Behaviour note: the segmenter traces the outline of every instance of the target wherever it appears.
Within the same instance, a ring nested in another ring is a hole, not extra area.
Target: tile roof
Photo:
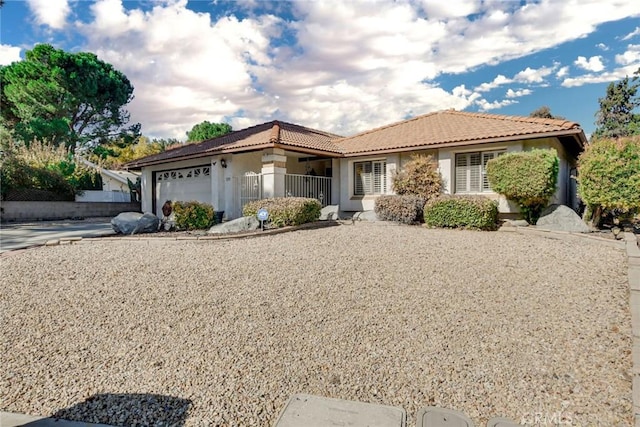
[[[561,137],[568,136],[573,137],[580,151],[586,143],[586,138],[579,124],[565,120],[536,118],[445,110],[431,113],[381,127],[348,137],[341,137],[337,135],[281,121],[272,121],[237,131],[195,144],[190,144],[130,162],[125,166],[135,169],[145,166],[213,155],[220,153],[231,153],[275,147],[339,157],[418,149],[436,148],[442,146],[465,145],[551,136]]]
[[[339,155],[339,149],[330,141],[341,138],[337,135],[289,123],[278,121],[271,121],[227,134],[222,136],[198,143],[186,145],[130,162],[126,166],[132,169],[150,165],[208,156],[223,153],[246,151],[253,149],[267,148],[277,146],[284,147],[288,146],[311,151]]]
[[[581,145],[587,142],[578,123],[562,120],[500,115],[447,110],[427,114],[334,141],[345,156],[406,149],[427,148],[450,145],[474,144],[501,140],[505,141],[526,138],[537,138],[547,136],[575,135]]]

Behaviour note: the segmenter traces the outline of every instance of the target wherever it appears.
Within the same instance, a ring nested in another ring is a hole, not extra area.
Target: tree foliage
[[[188,138],[187,142],[197,142],[202,141],[224,135],[231,132],[232,128],[229,124],[225,123],[212,123],[208,121],[204,121],[196,125],[195,124],[191,130],[186,132]]]
[[[561,116],[552,115],[550,107],[546,106],[542,106],[529,114],[529,117],[536,118],[557,119],[561,120],[565,119],[565,118]]]
[[[504,154],[487,162],[487,176],[492,190],[502,195],[518,204],[525,219],[531,224],[535,224],[541,213],[551,197],[555,193],[559,166],[559,159],[554,149],[536,149],[529,151]]]
[[[151,140],[145,136],[140,136],[134,144],[127,144],[119,139],[112,140],[108,143],[95,147],[89,157],[90,160],[101,165],[106,168],[115,169],[121,168],[125,163],[145,157],[163,152],[169,148],[181,143],[174,139],[155,139]]]
[[[405,164],[401,171],[396,173],[393,177],[393,187],[395,192],[400,195],[414,195],[423,197],[425,201],[436,196],[442,192],[442,179],[437,163],[432,156],[416,155],[412,155],[411,160]]]
[[[640,134],[640,115],[634,112],[637,107],[640,106],[640,99],[637,95],[638,89],[640,85],[637,81],[640,73],[640,68],[631,79],[627,76],[619,82],[610,83],[607,88],[605,97],[599,99],[600,108],[596,115],[596,122],[597,128],[594,133],[594,138],[616,138]]]
[[[624,212],[638,210],[640,209],[640,135],[615,139],[599,139],[589,144],[579,158],[578,169],[578,193],[588,208],[585,212],[585,219],[591,221],[593,225],[598,225],[601,215],[606,211],[620,210]]]
[[[0,78],[3,83],[0,95],[3,107],[0,114],[2,124],[12,131],[17,138],[27,145],[35,139],[56,145],[64,145],[72,150],[78,147],[94,146],[115,135],[131,143],[139,133],[140,125],[136,124],[126,127],[131,116],[123,107],[133,99],[133,87],[125,75],[109,64],[98,59],[95,54],[87,52],[69,53],[46,44],[39,44],[32,51],[27,51],[25,59],[0,68]]]

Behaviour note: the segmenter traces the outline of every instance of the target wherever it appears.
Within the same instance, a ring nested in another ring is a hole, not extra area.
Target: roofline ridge
[[[368,130],[360,133],[342,138],[342,140],[346,140],[365,135],[385,129],[400,125],[406,123],[421,119],[432,115],[436,115],[450,110],[440,110],[436,111],[427,113],[407,119],[399,121]]]
[[[567,126],[570,128],[582,128],[579,123],[566,119],[545,118],[516,115],[502,115],[490,113],[479,112],[455,111],[456,113],[478,117],[490,118],[523,122],[544,124],[553,125],[557,125],[563,127]]]

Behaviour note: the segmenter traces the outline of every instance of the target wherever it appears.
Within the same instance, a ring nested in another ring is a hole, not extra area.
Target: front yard
[[[538,417],[562,417],[576,425],[632,425],[631,378],[631,334],[625,254],[588,239],[565,241],[512,233],[433,230],[414,227],[359,223],[235,241],[114,240],[34,249],[0,259],[2,364],[1,410],[114,424],[160,423],[163,417],[182,414],[170,420],[188,425],[272,425],[290,395],[304,393],[404,407],[413,426],[418,409],[432,405],[464,411],[478,426],[496,415],[527,423]],[[127,398],[147,402],[148,409],[133,408]]]

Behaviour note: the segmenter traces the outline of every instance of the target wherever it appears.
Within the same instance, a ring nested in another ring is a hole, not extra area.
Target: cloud
[[[509,84],[514,80],[506,77],[500,74],[500,75],[496,76],[492,82],[487,83],[483,83],[475,88],[476,91],[482,92],[486,92],[494,89],[502,85]]]
[[[587,71],[598,72],[602,71],[605,68],[602,62],[602,56],[593,56],[588,59],[583,56],[579,56],[573,63],[580,68],[587,70]]]
[[[185,132],[195,124],[204,120],[221,121],[241,116],[244,109],[269,113],[275,109],[255,84],[255,71],[271,64],[270,49],[270,37],[278,34],[279,18],[270,15],[240,20],[233,16],[225,16],[213,22],[209,14],[197,13],[186,8],[186,0],[156,4],[151,10],[144,12],[138,9],[126,10],[120,0],[100,0],[92,5],[93,21],[86,23],[77,23],[78,28],[86,35],[89,49],[127,75],[135,89],[135,98],[128,107],[133,121],[143,122],[143,132],[150,135],[184,138]]]
[[[0,65],[8,65],[14,62],[21,60],[20,54],[21,48],[19,47],[8,45],[0,44]]]
[[[30,9],[35,16],[37,24],[46,25],[53,29],[60,30],[66,26],[66,20],[71,10],[67,0],[27,0],[27,3]]]
[[[598,43],[597,45],[596,43],[596,47],[600,49],[600,50],[607,51],[609,50],[609,48],[606,44],[602,43]]]
[[[634,63],[640,65],[640,45],[634,45],[630,44],[632,45],[628,45],[627,50],[623,54],[619,54],[615,56],[615,62],[619,64],[624,66],[634,64]]]
[[[505,96],[508,98],[515,98],[524,96],[532,94],[532,90],[528,89],[522,89],[514,91],[515,90],[509,89],[508,90]]]
[[[625,41],[630,39],[636,36],[640,35],[640,27],[636,27],[635,30],[621,38],[621,40]]]
[[[612,71],[598,74],[591,73],[572,78],[567,78],[562,82],[561,86],[566,87],[578,87],[586,84],[590,84],[612,82],[619,80],[627,76],[631,76],[638,69],[638,64],[633,64],[618,68]]]
[[[556,77],[558,78],[561,78],[567,75],[568,75],[569,70],[569,66],[563,66],[565,67],[561,67],[556,73]]]
[[[488,111],[501,108],[506,106],[517,103],[517,101],[511,100],[507,100],[497,101],[490,102],[484,99],[481,99],[474,102],[479,107],[480,111]]]
[[[528,3],[469,0],[437,2],[419,0],[371,3],[362,1],[340,2],[291,2],[286,20],[268,13],[274,7],[263,7],[261,2],[241,4],[243,19],[230,14],[218,17],[190,10],[186,0],[166,0],[149,3],[152,7],[143,11],[119,0],[98,0],[91,7],[93,15],[90,21],[76,24],[88,39],[86,47],[124,72],[134,84],[136,97],[129,108],[133,120],[142,122],[144,134],[184,138],[184,132],[202,120],[218,121],[227,120],[236,128],[277,118],[346,135],[433,110],[474,106],[489,110],[518,102],[513,99],[489,102],[479,94],[513,82],[525,86],[546,84],[545,79],[554,72],[559,79],[568,75],[568,67],[529,67],[511,77],[501,75],[472,89],[459,85],[449,91],[438,86],[437,77],[444,73],[455,74],[525,56],[588,35],[602,23],[638,15],[635,0],[613,0],[610,7],[603,8],[600,0],[583,0],[578,9],[572,2],[550,2]]]

